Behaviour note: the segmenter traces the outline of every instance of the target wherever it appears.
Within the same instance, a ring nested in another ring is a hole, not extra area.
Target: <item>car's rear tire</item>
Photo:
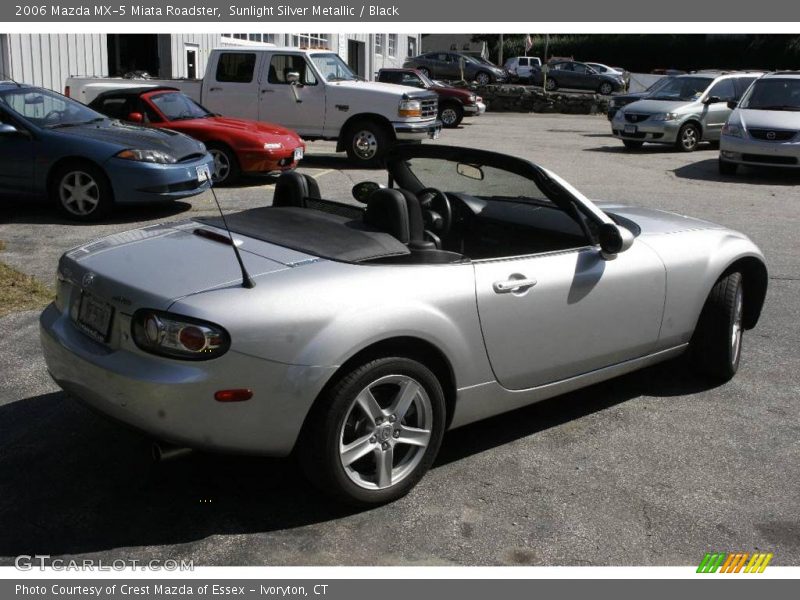
[[[718,167],[720,175],[735,175],[738,170],[738,165],[724,160],[720,158],[718,161]]]
[[[602,95],[611,95],[614,91],[612,83],[605,82],[600,85],[598,89],[598,93]]]
[[[699,127],[693,123],[687,123],[681,127],[677,135],[676,146],[679,150],[686,152],[693,152],[697,147],[701,140],[701,133]]]
[[[441,105],[439,112],[439,117],[442,123],[445,128],[456,128],[462,122],[464,115],[463,107],[458,102],[449,102]]]
[[[348,504],[360,506],[378,505],[398,499],[410,491],[430,468],[438,452],[445,429],[446,411],[443,391],[435,375],[421,363],[405,357],[387,357],[374,360],[354,368],[323,393],[312,410],[298,443],[297,453],[307,477],[324,492]]]
[[[690,344],[690,359],[693,369],[699,373],[721,381],[729,381],[736,373],[740,363],[743,329],[742,325],[744,297],[741,272],[733,272],[725,275],[718,280],[712,289],[703,308]]]
[[[547,78],[544,87],[547,91],[555,91],[559,88],[558,84],[556,80],[552,78]]]
[[[345,148],[348,156],[351,161],[365,165],[373,165],[379,163],[387,153],[392,142],[392,137],[385,125],[372,120],[362,120],[354,123],[347,129]]]
[[[207,149],[214,159],[212,178],[214,185],[221,186],[231,185],[237,181],[241,175],[241,169],[237,158],[234,152],[227,146],[223,144],[215,142],[210,142],[206,144]]]
[[[63,215],[70,219],[85,222],[92,222],[100,220],[105,217],[111,212],[114,203],[113,190],[109,180],[104,171],[99,167],[91,163],[81,161],[62,165],[51,175],[50,197]]]
[[[633,140],[622,140],[625,148],[630,150],[635,149],[639,149],[643,146],[644,142]]]

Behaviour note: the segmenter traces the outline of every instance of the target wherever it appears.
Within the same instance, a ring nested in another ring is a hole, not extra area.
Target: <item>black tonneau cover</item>
[[[259,207],[225,216],[232,232],[319,257],[338,261],[356,263],[387,257],[409,254],[408,248],[393,236],[370,227],[357,220],[309,208],[285,207]],[[201,217],[194,220],[219,228],[225,229],[221,217]]]

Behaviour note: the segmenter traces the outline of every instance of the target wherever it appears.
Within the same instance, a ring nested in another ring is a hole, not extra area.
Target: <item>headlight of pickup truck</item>
[[[117,158],[141,162],[147,162],[161,164],[173,164],[178,161],[175,157],[168,153],[157,150],[127,149],[116,154]]]
[[[402,100],[399,106],[398,113],[399,117],[420,117],[422,113],[421,108],[421,102],[418,100]]]

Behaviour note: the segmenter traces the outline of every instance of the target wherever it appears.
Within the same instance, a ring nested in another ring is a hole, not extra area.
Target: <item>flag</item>
[[[528,33],[525,39],[525,52],[527,53],[533,46],[532,38],[531,37]]]

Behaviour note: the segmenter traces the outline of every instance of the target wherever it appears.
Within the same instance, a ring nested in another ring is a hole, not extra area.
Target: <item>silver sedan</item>
[[[56,382],[75,398],[174,447],[280,456],[297,453],[311,481],[341,500],[365,506],[390,501],[410,491],[434,461],[445,431],[687,353],[697,371],[721,381],[732,378],[739,366],[743,332],[756,326],[766,293],[767,272],[761,251],[743,234],[686,216],[610,203],[594,203],[549,170],[514,157],[464,148],[425,145],[400,147],[389,157],[387,185],[362,181],[352,192],[361,205],[323,199],[314,180],[297,172],[280,177],[272,204],[220,218],[202,218],[142,228],[92,242],[65,253],[58,266],[57,299],[41,315],[41,340],[48,368]]]

